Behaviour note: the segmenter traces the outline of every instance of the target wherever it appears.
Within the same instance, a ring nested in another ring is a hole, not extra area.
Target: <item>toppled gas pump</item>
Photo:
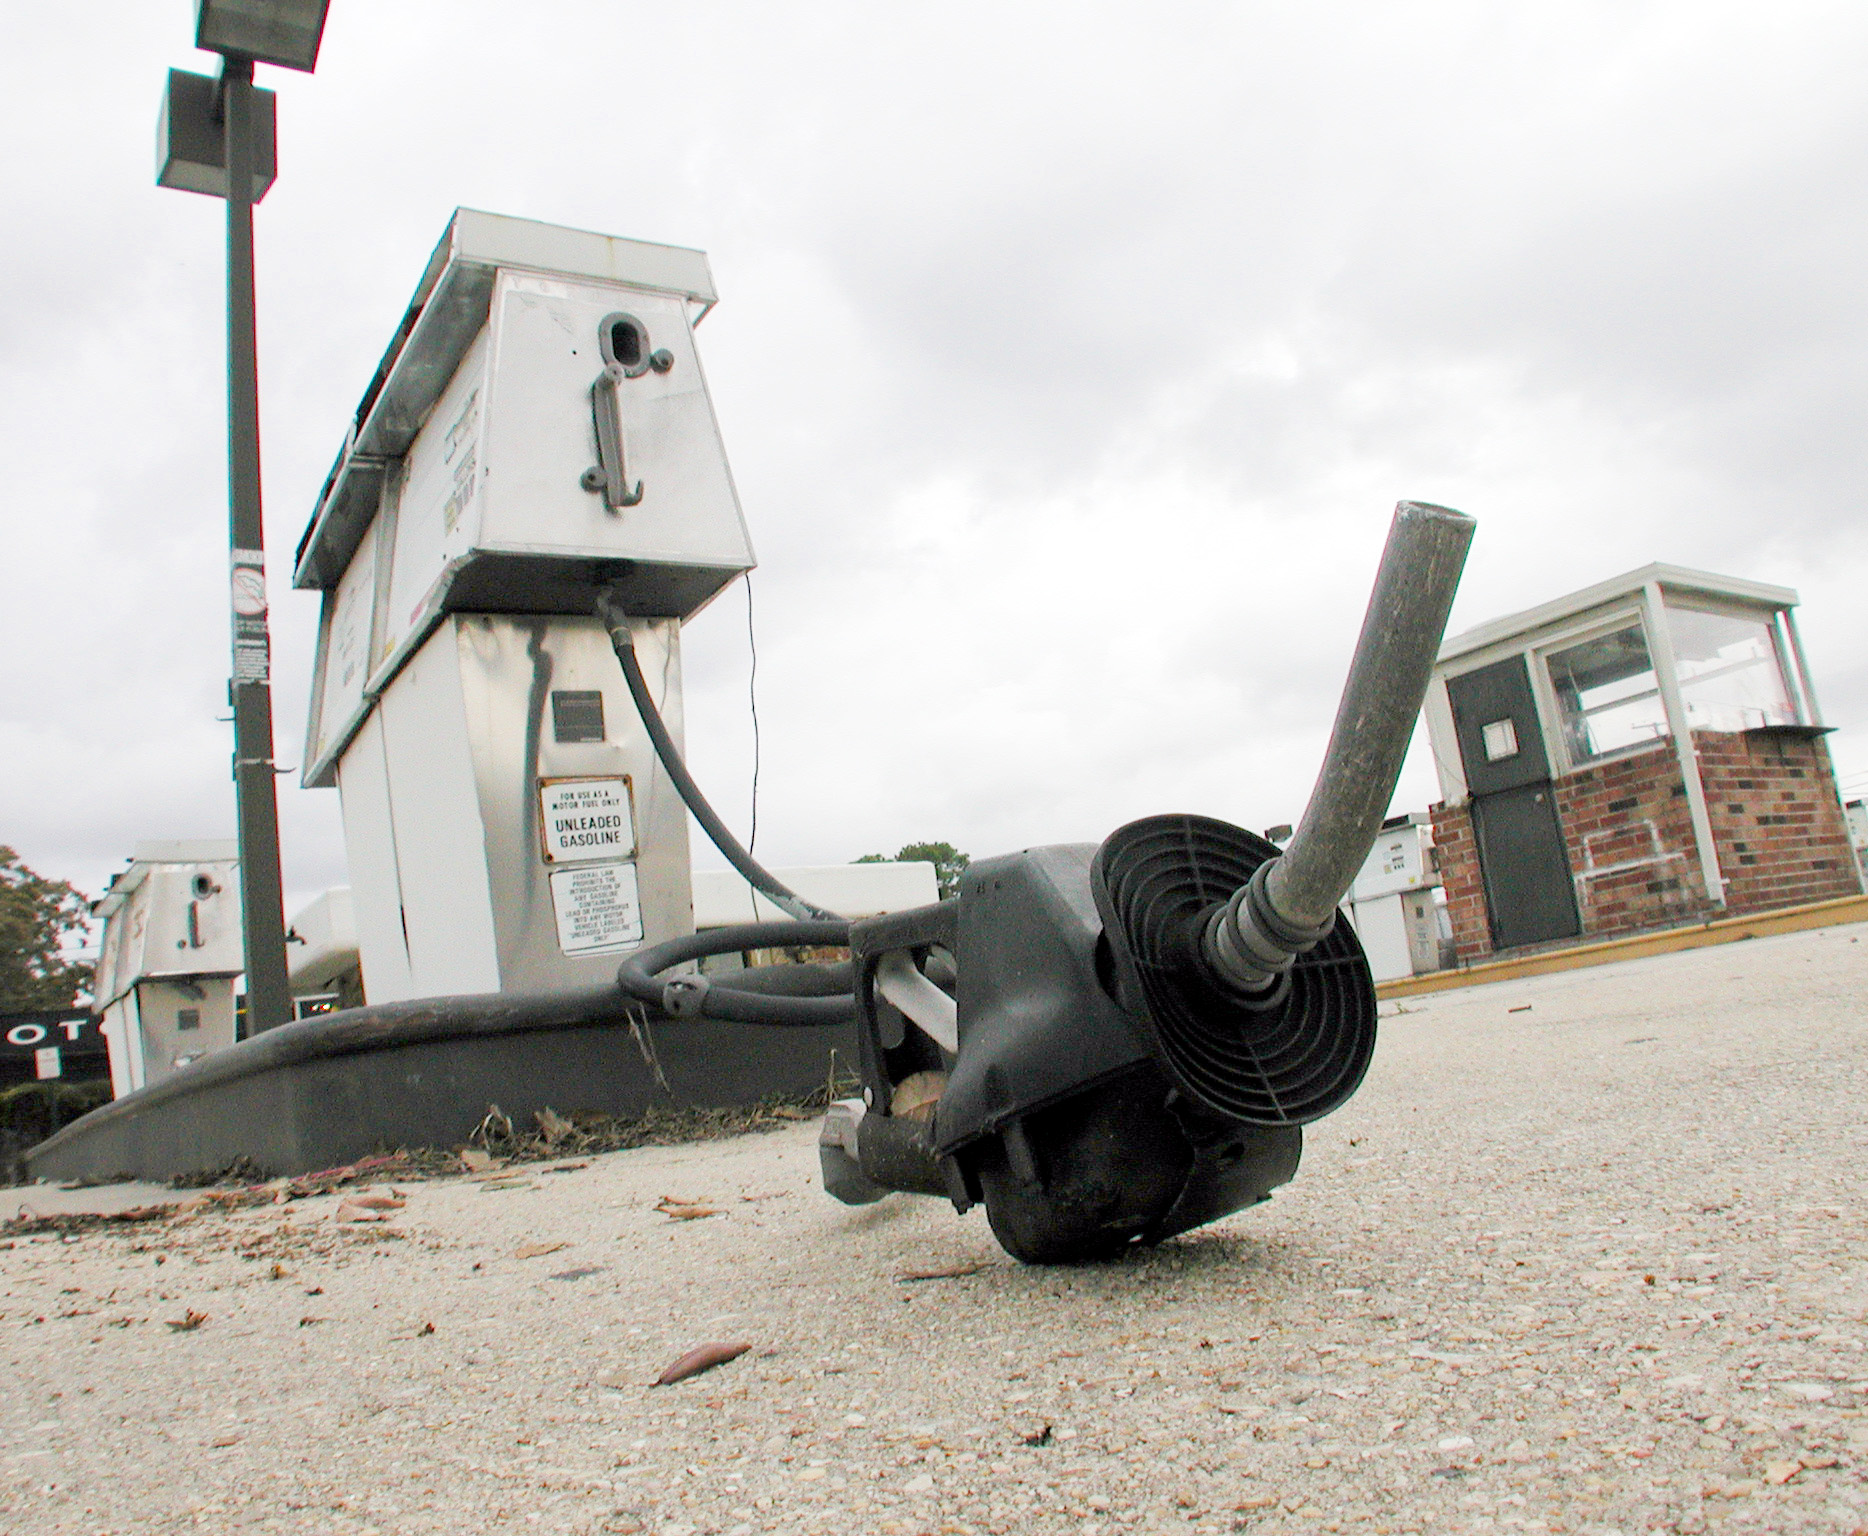
[[[871,1202],[894,1190],[948,1198],[961,1213],[981,1203],[999,1243],[1027,1263],[1082,1262],[1161,1240],[1258,1203],[1296,1174],[1304,1126],[1339,1108],[1358,1089],[1374,1052],[1375,987],[1354,932],[1335,918],[1391,799],[1474,529],[1472,519],[1443,507],[1404,501],[1398,505],[1321,774],[1287,850],[1225,822],[1191,814],[1145,817],[1096,844],[1039,847],[973,864],[954,899],[845,926],[799,902],[728,837],[715,839],[747,878],[804,921],[729,929],[640,951],[618,975],[625,992],[674,1016],[703,1015],[774,1024],[824,1022],[855,1004],[864,1096],[832,1105],[819,1141],[825,1189],[846,1204]],[[848,942],[850,967],[777,967],[728,979],[661,973],[722,946]],[[645,720],[653,715],[619,607],[603,612]]]

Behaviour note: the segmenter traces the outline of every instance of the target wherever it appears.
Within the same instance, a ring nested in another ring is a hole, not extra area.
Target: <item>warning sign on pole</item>
[[[549,878],[561,951],[567,955],[589,954],[641,944],[644,934],[635,863],[610,863],[557,870]]]

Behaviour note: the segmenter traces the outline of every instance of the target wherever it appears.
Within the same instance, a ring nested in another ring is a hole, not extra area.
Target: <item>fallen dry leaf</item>
[[[353,1200],[346,1198],[340,1202],[332,1218],[338,1222],[377,1222],[389,1220],[389,1212],[360,1205]]]
[[[1763,1474],[1764,1483],[1781,1486],[1796,1478],[1803,1469],[1801,1461],[1778,1461],[1767,1464]]]
[[[558,1242],[525,1244],[516,1250],[514,1257],[521,1260],[544,1256],[561,1250],[569,1246],[567,1242]]]
[[[940,1268],[902,1271],[897,1276],[898,1283],[908,1283],[965,1277],[980,1272],[989,1266],[983,1260]]]
[[[674,1220],[694,1220],[712,1216],[719,1213],[717,1208],[699,1200],[687,1200],[665,1195],[656,1204],[655,1209]]]
[[[547,1145],[552,1145],[574,1132],[575,1127],[571,1121],[548,1106],[535,1113],[535,1118],[540,1128],[541,1133]]]
[[[503,1166],[502,1160],[481,1149],[469,1147],[461,1149],[459,1156],[463,1168],[470,1173],[483,1173],[492,1171]]]
[[[707,1343],[687,1352],[670,1364],[654,1382],[655,1387],[669,1385],[699,1374],[737,1358],[751,1349],[750,1343]]]
[[[191,1308],[186,1310],[184,1317],[178,1320],[168,1320],[166,1325],[173,1331],[191,1331],[200,1327],[208,1318],[208,1314]]]
[[[210,1442],[211,1448],[226,1448],[234,1446],[240,1443],[240,1436],[224,1436]]]
[[[276,1280],[286,1278],[292,1273],[283,1263],[275,1261],[270,1267],[269,1278]]]
[[[359,1193],[345,1197],[346,1203],[369,1209],[386,1211],[400,1209],[406,1206],[407,1198],[398,1192],[393,1191],[388,1194]]]

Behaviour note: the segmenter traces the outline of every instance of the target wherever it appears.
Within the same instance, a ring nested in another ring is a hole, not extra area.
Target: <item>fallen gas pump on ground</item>
[[[618,974],[625,993],[670,1015],[778,1025],[826,1022],[856,1009],[864,1094],[831,1106],[819,1143],[826,1191],[852,1205],[899,1191],[948,1198],[961,1213],[981,1203],[999,1243],[1027,1263],[1079,1262],[1164,1239],[1258,1203],[1296,1174],[1304,1126],[1341,1107],[1358,1089],[1374,1053],[1375,988],[1356,937],[1336,912],[1372,842],[1392,795],[1474,529],[1471,518],[1440,507],[1406,501],[1398,505],[1322,771],[1302,821],[1285,851],[1239,827],[1193,814],[1145,817],[1095,844],[1035,848],[974,864],[954,899],[849,925],[801,901],[754,861],[717,822],[655,718],[620,605],[608,598],[599,605],[649,731],[690,808],[743,875],[799,921],[720,930],[638,951]],[[853,951],[849,967],[771,967],[724,979],[665,972],[704,955],[758,946],[843,943]]]

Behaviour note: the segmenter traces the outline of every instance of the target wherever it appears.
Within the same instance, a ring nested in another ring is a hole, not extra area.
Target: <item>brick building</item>
[[[1466,964],[1502,950],[1618,935],[1854,894],[1862,890],[1793,613],[1798,596],[1790,589],[1656,564],[1448,639],[1441,651],[1427,701],[1427,720],[1443,796],[1432,811],[1436,849],[1458,956]]]

